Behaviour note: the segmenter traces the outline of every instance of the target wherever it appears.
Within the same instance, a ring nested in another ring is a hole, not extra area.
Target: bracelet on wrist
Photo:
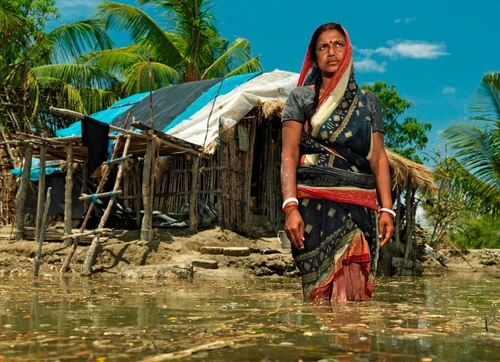
[[[294,203],[295,203],[298,207],[299,203],[298,199],[294,197],[290,197],[285,200],[284,201],[282,205],[282,210],[284,210],[287,205],[293,202]]]
[[[298,205],[294,203],[290,203],[288,204],[281,210],[284,211],[291,208],[298,208]]]
[[[378,212],[379,214],[383,212],[390,214],[393,218],[396,216],[396,212],[394,210],[387,208],[380,208]]]

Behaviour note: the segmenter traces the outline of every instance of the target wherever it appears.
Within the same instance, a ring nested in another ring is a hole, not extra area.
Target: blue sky
[[[430,122],[433,126],[430,136],[432,141],[440,143],[437,134],[452,121],[463,120],[467,117],[467,104],[485,73],[500,70],[500,0],[479,0],[463,2],[454,0],[424,0],[414,1],[378,0],[339,1],[325,0],[213,0],[213,10],[219,22],[217,26],[223,37],[231,41],[239,37],[248,38],[255,55],[260,55],[265,70],[278,69],[299,72],[311,34],[317,26],[329,21],[340,22],[348,32],[354,47],[355,67],[358,83],[381,81],[396,85],[398,91],[402,97],[412,102],[415,107],[406,113],[422,122]],[[93,8],[99,0],[56,0],[61,16],[57,23],[66,23],[90,17]],[[126,40],[118,34],[114,36],[115,42],[120,43]],[[123,0],[119,2],[135,5],[135,0]]]

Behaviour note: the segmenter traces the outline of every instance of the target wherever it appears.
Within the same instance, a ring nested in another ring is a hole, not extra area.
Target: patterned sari
[[[293,256],[302,276],[303,294],[310,301],[324,299],[341,301],[366,299],[371,297],[374,289],[374,277],[379,247],[377,228],[377,203],[374,177],[371,172],[369,162],[372,151],[372,116],[364,96],[356,83],[352,59],[352,47],[346,32],[346,50],[344,58],[330,83],[319,100],[319,106],[309,122],[305,125],[300,147],[301,158],[297,173],[297,197],[300,201],[299,210],[305,225],[305,248],[301,250],[293,249]],[[313,85],[320,75],[319,70],[311,62],[307,53],[299,80],[299,86]]]

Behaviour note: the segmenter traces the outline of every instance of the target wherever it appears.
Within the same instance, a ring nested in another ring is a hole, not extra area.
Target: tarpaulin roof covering
[[[278,70],[270,72],[256,73],[240,75],[221,79],[205,80],[174,85],[162,88],[153,92],[152,96],[154,119],[154,128],[177,138],[206,148],[218,135],[220,125],[227,129],[232,127],[240,120],[254,107],[267,101],[285,101],[290,91],[296,86],[298,74]],[[150,101],[149,92],[134,95],[115,103],[108,109],[89,116],[95,119],[119,127],[123,125],[126,116],[129,111],[136,120],[150,125]],[[79,121],[67,128],[56,132],[57,137],[77,136],[81,134],[81,127]]]

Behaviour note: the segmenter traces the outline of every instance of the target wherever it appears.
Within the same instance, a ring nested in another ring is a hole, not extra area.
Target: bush
[[[464,218],[461,221],[461,225],[460,229],[454,231],[449,234],[451,240],[458,246],[464,248],[500,248],[500,223],[498,222],[498,218],[488,217]]]

